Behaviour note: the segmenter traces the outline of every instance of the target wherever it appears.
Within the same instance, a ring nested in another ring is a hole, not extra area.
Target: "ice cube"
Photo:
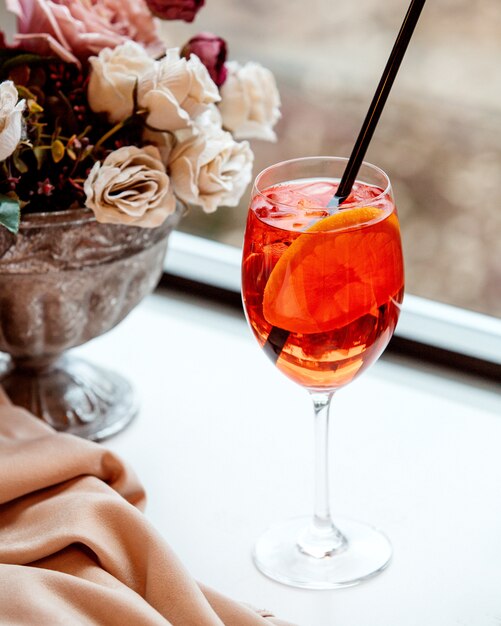
[[[306,198],[302,198],[297,202],[297,206],[300,210],[304,210],[303,211],[316,206],[316,204],[310,200]]]
[[[303,188],[303,192],[311,196],[322,196],[326,194],[330,194],[334,195],[338,185],[332,182],[326,181],[316,181],[302,186]]]
[[[355,183],[349,196],[343,204],[355,203],[359,203],[369,201],[378,196],[382,193],[381,189],[377,187],[359,183]]]
[[[266,260],[266,266],[270,267],[274,267],[274,266],[282,255],[288,248],[288,245],[283,242],[278,242],[264,246],[262,251],[263,255]]]
[[[316,217],[321,218],[329,216],[329,212],[325,210],[321,209],[316,209],[314,210],[309,210],[305,211],[305,217],[312,218]]]

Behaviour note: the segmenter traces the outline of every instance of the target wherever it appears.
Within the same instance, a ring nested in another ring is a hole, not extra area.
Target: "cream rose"
[[[18,100],[18,93],[13,82],[9,80],[0,83],[0,161],[4,160],[14,152],[20,141],[22,133],[22,116],[25,106],[25,100]]]
[[[84,190],[87,197],[85,205],[93,210],[98,222],[146,227],[150,228],[158,226],[175,210],[176,201],[171,188],[170,180],[161,161],[158,149],[153,146],[138,148],[134,146],[127,146],[118,149],[107,156],[103,163],[96,162],[84,183]]]
[[[90,58],[91,70],[88,91],[88,101],[92,110],[99,113],[104,112],[113,124],[122,121],[131,115],[134,109],[134,91],[137,83],[146,75],[153,72],[156,62],[150,57],[142,46],[134,42],[130,41],[112,49],[108,48],[102,49],[98,56]]]
[[[273,74],[267,69],[255,62],[249,62],[241,67],[236,61],[226,63],[228,74],[226,81],[221,88],[221,100],[219,106],[223,121],[223,126],[234,134],[236,139],[252,138],[275,141],[276,137],[273,127],[280,117],[280,97]]]
[[[142,135],[143,142],[155,146],[159,152],[161,161],[165,166],[167,168],[171,152],[176,141],[174,137],[171,133],[160,131],[154,131],[148,128],[145,128]]]
[[[154,71],[140,81],[138,89],[138,102],[140,106],[148,111],[147,124],[158,130],[173,132],[194,125],[194,119],[202,113],[212,104],[220,100],[219,92],[217,87],[210,77],[207,69],[195,55],[191,55],[190,59],[181,58],[177,48],[168,49],[166,56],[155,64]]]
[[[253,155],[247,142],[236,143],[230,133],[224,131],[216,125],[207,124],[198,133],[176,146],[172,152],[169,165],[172,182],[175,194],[185,202],[201,206],[206,213],[215,212],[218,206],[236,206],[250,181],[252,173]]]

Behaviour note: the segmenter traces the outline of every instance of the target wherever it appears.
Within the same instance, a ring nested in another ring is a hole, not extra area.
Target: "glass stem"
[[[347,541],[340,531],[333,524],[330,511],[329,468],[329,413],[330,405],[334,392],[318,392],[310,391],[314,406],[315,426],[315,503],[313,519],[310,525],[298,540],[298,547],[304,553],[316,558],[323,558],[344,550],[347,546]]]

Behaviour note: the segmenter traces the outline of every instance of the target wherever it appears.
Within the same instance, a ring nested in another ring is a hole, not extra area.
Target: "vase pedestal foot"
[[[37,362],[32,359],[28,362],[7,360],[0,360],[0,382],[12,402],[27,409],[57,430],[97,441],[111,436],[122,430],[138,413],[138,404],[136,396],[130,384],[121,376],[109,370],[96,366],[76,357],[66,355],[53,362]]]

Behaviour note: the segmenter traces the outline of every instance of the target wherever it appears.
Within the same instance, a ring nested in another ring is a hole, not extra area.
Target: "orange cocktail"
[[[356,183],[349,198],[337,209],[326,208],[337,189],[337,181],[325,178],[282,182],[254,191],[249,212],[243,254],[242,279],[243,300],[250,325],[260,344],[266,347],[279,369],[296,382],[310,389],[336,389],[346,384],[378,358],[391,337],[397,321],[403,296],[403,265],[398,218],[390,192],[372,184]],[[274,336],[278,337],[277,345],[273,345]]]

